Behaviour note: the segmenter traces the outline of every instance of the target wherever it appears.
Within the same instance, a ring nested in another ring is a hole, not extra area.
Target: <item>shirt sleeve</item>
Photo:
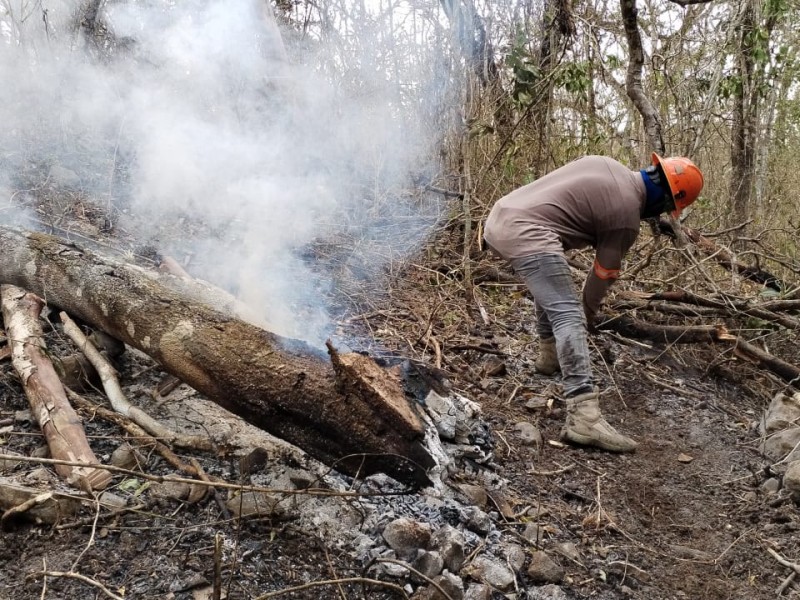
[[[618,229],[604,233],[598,240],[593,267],[586,280],[583,291],[583,302],[587,317],[591,319],[596,315],[609,288],[619,276],[623,258],[634,242],[638,234],[638,230],[624,229]]]

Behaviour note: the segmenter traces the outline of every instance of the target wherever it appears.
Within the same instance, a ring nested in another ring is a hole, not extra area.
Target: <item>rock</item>
[[[507,591],[513,588],[515,581],[515,575],[506,565],[495,559],[484,556],[478,556],[468,565],[467,570],[468,575],[473,579],[477,581],[482,582],[501,591]]]
[[[463,582],[460,577],[448,572],[446,572],[432,580],[437,585],[430,585],[421,589],[420,593],[414,596],[415,600],[464,600]],[[437,586],[448,595],[443,595]]]
[[[439,552],[422,550],[412,564],[413,568],[418,571],[428,579],[432,579],[441,573],[444,567],[444,560]]]
[[[797,458],[800,459],[800,449],[796,450],[800,441],[800,427],[794,427],[769,434],[761,447],[761,451],[770,458],[776,461],[782,460],[790,455],[798,454]]]
[[[438,551],[442,558],[444,563],[444,567],[453,573],[458,573],[463,565],[465,560],[465,538],[462,532],[449,525],[445,525],[436,531],[432,537],[430,542],[429,549]]]
[[[286,505],[280,501],[281,499],[262,492],[247,491],[235,495],[227,501],[226,506],[233,514],[237,518],[257,516],[276,517],[283,517],[286,513]]]
[[[526,401],[525,405],[524,405],[526,409],[533,411],[546,408],[548,404],[548,400],[543,397],[534,397]]]
[[[49,446],[45,444],[36,448],[32,453],[32,457],[39,458],[50,458],[50,451]]]
[[[20,423],[29,423],[33,421],[32,414],[30,410],[26,409],[27,410],[19,410],[14,413],[14,418],[15,422]]]
[[[765,493],[770,494],[774,494],[778,492],[780,488],[780,481],[776,478],[773,477],[768,479],[762,483],[761,488]]]
[[[486,512],[474,507],[468,507],[462,510],[462,519],[468,529],[480,535],[484,535],[488,534],[492,526],[492,519]]]
[[[486,491],[481,485],[462,484],[457,486],[472,504],[482,509],[486,507],[488,502],[488,495]]]
[[[182,501],[189,497],[190,489],[190,485],[186,483],[166,480],[166,481],[151,484],[150,491],[151,495],[157,498],[169,499]]]
[[[99,497],[99,503],[104,507],[113,510],[124,508],[127,504],[127,500],[120,496],[107,491],[104,491]]]
[[[431,537],[431,530],[428,524],[422,523],[403,517],[390,522],[386,526],[383,531],[383,537],[387,544],[401,557],[409,558],[415,555],[418,549],[423,549],[427,547]]]
[[[38,467],[27,473],[24,478],[27,483],[43,483],[47,484],[52,483],[56,479],[52,471],[51,471],[45,467]]]
[[[522,571],[526,558],[525,550],[518,544],[509,543],[504,545],[503,552],[506,558],[508,566],[516,572]]]
[[[554,545],[554,551],[557,553],[576,563],[581,564],[581,556],[575,544],[570,542],[565,542]]]
[[[530,563],[527,572],[528,577],[535,583],[560,583],[563,579],[565,575],[565,569],[558,564],[546,553],[542,551],[537,551],[532,554]]]
[[[761,433],[771,433],[786,429],[795,427],[800,420],[800,393],[795,393],[790,396],[783,393],[778,393],[771,402],[761,421]]]
[[[788,466],[783,478],[783,486],[795,496],[800,495],[800,460],[790,462]]]
[[[516,433],[523,445],[530,446],[541,446],[543,440],[542,435],[538,428],[529,422],[523,421],[524,422],[519,422],[513,427]]]
[[[110,464],[117,467],[127,469],[129,470],[136,466],[139,462],[136,451],[134,449],[129,443],[123,443],[112,452],[110,459]]]
[[[463,600],[491,600],[492,594],[492,588],[486,584],[478,583],[472,583],[467,589]]]
[[[545,586],[529,589],[529,596],[530,600],[568,600],[568,596],[558,585],[550,584]]]
[[[544,528],[536,523],[528,523],[521,534],[522,537],[531,544],[535,545],[544,540]]]

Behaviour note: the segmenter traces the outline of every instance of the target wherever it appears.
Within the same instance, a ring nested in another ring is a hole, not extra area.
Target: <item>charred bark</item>
[[[15,284],[45,297],[49,303],[151,356],[165,369],[223,407],[251,423],[303,449],[316,459],[354,476],[382,471],[407,484],[428,485],[426,471],[435,464],[423,443],[424,425],[405,399],[401,386],[386,373],[380,394],[346,381],[361,372],[358,368],[335,371],[324,353],[300,341],[285,339],[187,298],[160,284],[161,275],[103,257],[48,235],[0,227],[0,273],[3,282]]]

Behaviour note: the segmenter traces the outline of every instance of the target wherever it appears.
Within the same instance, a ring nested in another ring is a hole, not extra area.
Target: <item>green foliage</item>
[[[527,107],[534,101],[536,87],[541,79],[541,71],[534,56],[527,49],[527,37],[521,29],[518,30],[506,59],[506,63],[511,69],[513,84],[511,95],[513,102],[521,107]]]
[[[556,72],[556,83],[567,91],[581,98],[585,99],[588,91],[592,83],[589,74],[589,65],[585,62],[571,62],[562,65]]]

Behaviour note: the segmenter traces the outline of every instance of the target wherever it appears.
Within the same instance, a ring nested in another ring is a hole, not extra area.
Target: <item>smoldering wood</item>
[[[367,377],[373,384],[352,381],[360,376],[363,363],[336,371],[324,353],[302,342],[281,337],[178,294],[162,283],[164,276],[99,255],[49,235],[0,227],[0,272],[4,281],[46,296],[49,303],[151,356],[168,372],[183,380],[208,398],[252,424],[303,449],[313,457],[350,475],[384,472],[402,482],[413,485],[428,485],[427,470],[436,464],[424,445],[424,425],[407,401],[399,383],[386,376],[385,381],[370,368]]]
[[[35,419],[41,429],[53,457],[59,460],[83,463],[85,467],[58,465],[55,470],[69,482],[81,488],[103,489],[111,482],[109,472],[91,467],[99,463],[90,447],[80,420],[68,400],[63,386],[46,352],[39,316],[44,304],[41,299],[15,286],[0,284],[0,296],[4,321],[12,349],[12,363],[17,373]]]

